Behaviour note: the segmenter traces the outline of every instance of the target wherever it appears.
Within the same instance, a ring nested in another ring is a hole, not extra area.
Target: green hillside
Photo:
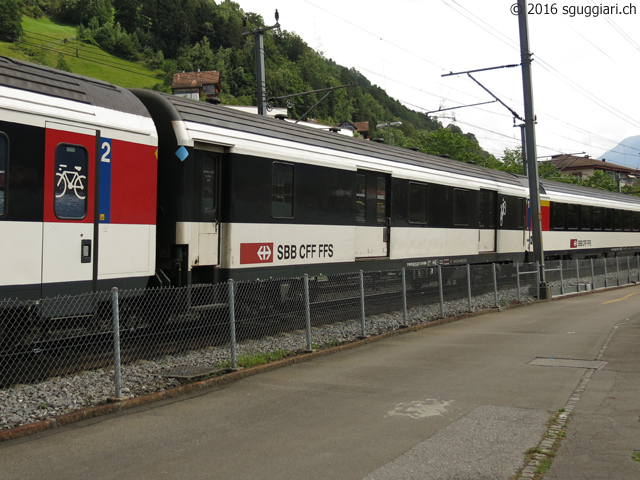
[[[151,88],[155,85],[162,82],[164,72],[160,70],[151,70],[142,62],[131,62],[103,51],[99,46],[77,41],[77,30],[75,26],[62,24],[43,16],[37,19],[24,16],[22,24],[23,34],[19,42],[13,43],[0,41],[0,55],[67,70],[82,75],[100,79],[121,86],[131,88]]]

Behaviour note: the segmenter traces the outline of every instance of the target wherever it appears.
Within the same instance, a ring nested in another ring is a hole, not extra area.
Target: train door
[[[496,251],[497,231],[497,192],[488,190],[480,190],[478,204],[479,209],[478,218],[478,249],[479,253],[490,253]]]
[[[219,190],[218,186],[219,176],[219,154],[213,152],[197,150],[196,153],[196,164],[201,175],[201,196],[199,204],[200,211],[199,215],[201,220],[198,224],[198,265],[203,266],[216,266],[219,262]]]
[[[378,172],[358,170],[356,174],[356,220],[355,243],[355,258],[369,258],[388,257],[390,248],[389,202],[390,196],[389,188],[390,175]]]
[[[77,127],[51,123],[46,124],[45,150],[44,220],[42,236],[43,240],[42,261],[42,297],[49,297],[64,293],[84,293],[94,290],[97,273],[95,258],[96,245],[94,244],[95,194],[97,131]]]

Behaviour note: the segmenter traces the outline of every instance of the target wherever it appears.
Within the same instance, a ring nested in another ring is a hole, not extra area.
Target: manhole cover
[[[564,367],[590,369],[601,369],[608,363],[603,361],[582,360],[570,359],[566,359],[547,357],[538,357],[527,363],[530,365],[541,366]]]

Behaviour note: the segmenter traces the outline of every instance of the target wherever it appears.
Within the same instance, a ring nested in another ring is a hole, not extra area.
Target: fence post
[[[440,305],[440,309],[441,317],[444,317],[444,303],[443,288],[442,273],[442,269],[441,265],[438,265],[438,277],[439,289]]]
[[[608,287],[607,274],[608,276],[607,267],[607,258],[603,258],[604,268],[604,286],[605,288]]]
[[[580,290],[580,278],[579,265],[579,261],[576,257],[576,268],[577,286],[577,291],[579,294]]]
[[[408,325],[407,297],[406,276],[406,270],[403,266],[402,271],[402,285],[403,307],[403,319],[404,325]]]
[[[595,290],[595,278],[594,263],[593,258],[590,259],[591,271],[591,281],[592,289]]]
[[[470,264],[467,264],[467,272],[468,302],[468,308],[469,312],[472,312],[472,294],[471,273],[471,269]]]
[[[539,262],[537,261],[535,262],[536,270],[536,274],[537,294],[537,299],[540,300],[540,269]]]
[[[305,305],[306,325],[307,347],[307,351],[312,351],[311,323],[310,306],[309,281],[309,275],[304,273],[304,287]]]
[[[564,283],[563,268],[563,262],[564,261],[560,260],[559,266],[561,285],[561,295],[564,295],[565,293]]]
[[[517,276],[516,274],[517,292],[517,298],[519,304],[521,301],[521,295],[520,288],[521,290],[520,277],[520,271],[519,262],[516,262],[516,270]]]
[[[631,278],[630,263],[630,259],[628,255],[627,258],[627,270],[628,284],[632,283],[631,282]]]
[[[363,272],[361,269],[359,273],[360,283],[361,317],[361,336],[366,338],[366,325],[365,320],[366,316],[365,309],[365,302],[364,281],[364,277]]]
[[[118,287],[113,287],[111,291],[112,293],[111,297],[112,303],[113,328],[114,342],[114,368],[115,396],[116,399],[120,399],[122,395],[121,359],[120,348],[119,319],[119,312],[118,291]]]
[[[620,280],[619,261],[619,257],[616,256],[616,282],[617,286],[620,286]]]
[[[236,336],[235,304],[235,298],[234,283],[233,279],[229,279],[228,282],[229,307],[230,325],[230,333],[231,355],[231,364],[233,369],[237,368]]]
[[[495,263],[492,263],[493,278],[494,288],[494,299],[495,307],[497,308],[499,307],[498,300],[498,295],[497,278],[497,274],[496,270],[497,268]]]

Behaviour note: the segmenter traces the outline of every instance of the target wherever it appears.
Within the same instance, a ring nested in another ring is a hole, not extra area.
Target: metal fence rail
[[[141,394],[139,366],[144,365],[144,371],[155,383],[170,386],[184,377],[215,374],[217,369],[231,368],[351,341],[357,338],[467,312],[533,300],[539,293],[539,270],[536,264],[429,266],[386,271],[364,272],[247,282],[236,282],[175,288],[102,292],[90,295],[51,298],[29,303],[6,301],[0,305],[0,388],[9,388],[16,384],[35,383],[88,370],[105,369],[113,379],[110,395]],[[547,278],[556,295],[634,282],[640,279],[640,257],[622,257],[610,259],[547,262]]]

